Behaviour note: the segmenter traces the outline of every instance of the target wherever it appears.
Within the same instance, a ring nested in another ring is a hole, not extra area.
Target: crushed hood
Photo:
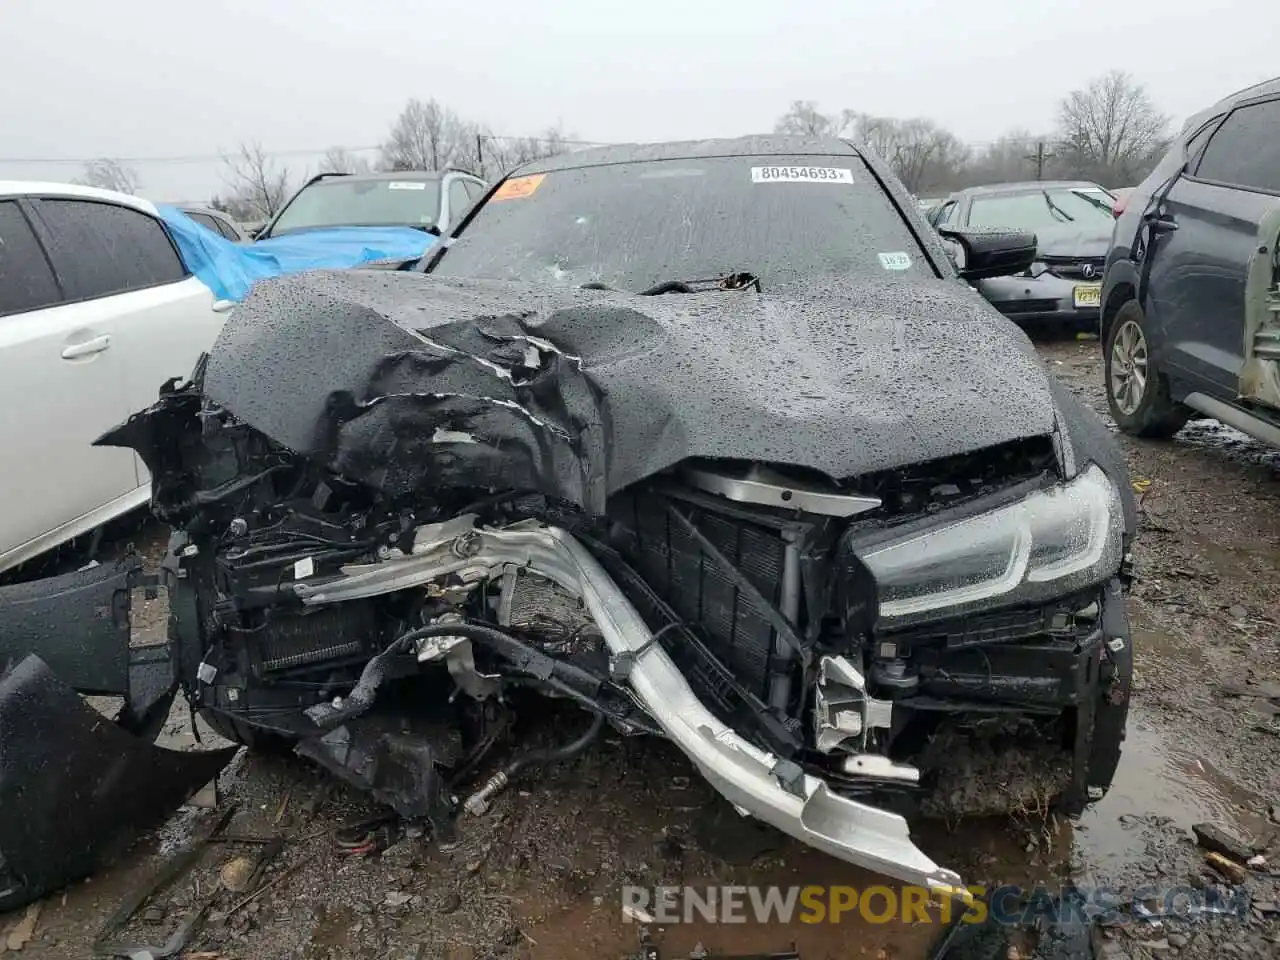
[[[262,283],[229,319],[212,350],[202,386],[207,397],[283,445],[393,496],[441,486],[535,489],[599,512],[609,494],[691,457],[728,458],[813,468],[836,480],[1051,433],[1057,416],[1046,378],[1024,334],[1000,318],[967,286],[945,279],[911,288],[885,281],[815,291],[803,300],[783,300],[741,291],[647,297],[486,281],[456,281],[414,274],[360,271],[314,273]]]

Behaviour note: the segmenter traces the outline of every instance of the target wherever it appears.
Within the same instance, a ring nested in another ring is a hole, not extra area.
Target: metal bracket
[[[871,728],[889,728],[892,722],[892,702],[873,698],[868,695],[863,675],[843,656],[824,656],[819,659],[818,678],[814,693],[814,728],[816,749],[828,754],[837,750],[858,753],[865,749]]]

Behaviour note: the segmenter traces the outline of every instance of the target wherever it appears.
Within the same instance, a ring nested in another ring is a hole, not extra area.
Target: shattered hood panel
[[[599,511],[611,493],[694,456],[801,465],[840,479],[1053,432],[1056,412],[1044,374],[1024,334],[994,314],[970,288],[944,279],[905,291],[900,282],[863,283],[816,290],[805,300],[785,300],[739,291],[645,297],[502,282],[448,280],[416,274],[357,272],[315,273],[261,283],[227,322],[210,356],[203,389],[209,398],[287,447],[393,495],[439,486],[535,489]]]

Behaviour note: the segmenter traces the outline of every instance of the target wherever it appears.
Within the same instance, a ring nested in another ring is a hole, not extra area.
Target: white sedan
[[[152,204],[139,198],[83,186],[0,181],[0,571],[11,568],[148,502],[150,478],[132,450],[91,446],[98,436],[156,400],[159,385],[169,378],[188,376],[201,353],[211,347],[232,304],[220,300],[188,270]]]

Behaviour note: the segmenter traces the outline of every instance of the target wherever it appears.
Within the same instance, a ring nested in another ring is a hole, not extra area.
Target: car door
[[[201,353],[210,349],[232,304],[221,302],[215,311],[213,294],[203,283],[189,275],[169,235],[156,217],[139,209],[100,201],[48,198],[37,201],[37,213],[51,235],[50,254],[56,271],[76,278],[82,290],[94,291],[111,290],[103,309],[108,310],[113,323],[112,348],[124,369],[124,404],[127,415],[142,409],[156,401],[161,384],[171,378],[185,378],[191,373]],[[85,271],[82,266],[89,255],[110,265],[110,271]],[[150,478],[140,460],[136,460],[136,484],[146,484]]]
[[[1245,288],[1250,263],[1257,250],[1259,229],[1265,217],[1280,204],[1280,97],[1236,107],[1218,126],[1190,170],[1174,184],[1154,218],[1157,237],[1151,264],[1148,311],[1153,317],[1159,339],[1165,344],[1165,364],[1182,376],[1223,399],[1236,399],[1245,352]]]
[[[83,530],[63,533],[77,521],[134,492],[137,482],[133,451],[92,447],[92,441],[127,415],[124,367],[118,341],[119,317],[109,298],[77,297],[72,279],[56,275],[34,224],[30,204],[11,199],[0,200],[0,441],[4,466],[0,476],[0,570],[19,563]],[[86,249],[81,260],[95,260],[99,252]],[[109,267],[97,261],[88,270],[101,272]]]

